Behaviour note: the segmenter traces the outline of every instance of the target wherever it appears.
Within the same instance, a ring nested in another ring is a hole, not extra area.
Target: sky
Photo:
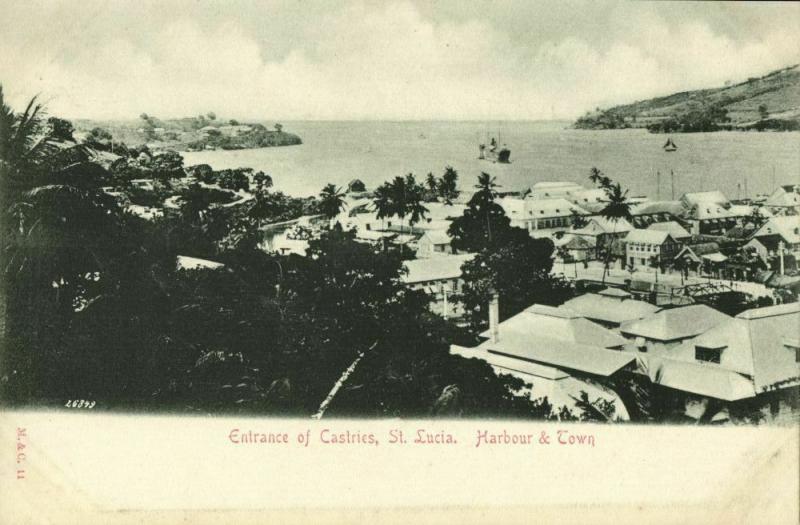
[[[0,0],[0,78],[7,100],[18,109],[35,93],[48,103],[49,112],[67,118],[136,118],[143,112],[163,118],[195,115],[212,111],[224,118],[340,120],[355,119],[571,119],[589,110],[689,89],[720,86],[800,62],[800,4],[533,1],[433,0],[364,1],[150,1]]]

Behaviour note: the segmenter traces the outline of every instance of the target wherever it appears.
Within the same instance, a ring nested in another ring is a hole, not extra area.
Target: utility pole
[[[444,319],[448,319],[448,305],[447,294],[446,283],[442,283],[443,303],[443,315]]]
[[[778,248],[780,260],[780,274],[784,276],[784,253],[785,245],[784,241],[780,241],[778,244]]]

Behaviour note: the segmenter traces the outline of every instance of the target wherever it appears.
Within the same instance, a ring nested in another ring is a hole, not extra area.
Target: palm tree
[[[384,229],[384,219],[393,215],[394,213],[392,198],[392,188],[387,182],[375,189],[373,202],[375,209],[376,217],[382,221],[382,229]]]
[[[413,175],[409,174],[406,179],[406,184],[408,191],[407,208],[407,212],[409,216],[409,225],[411,230],[413,231],[413,225],[417,223],[424,218],[428,211],[428,209],[423,205],[424,197],[424,188],[415,181]]]
[[[320,208],[324,216],[330,220],[337,216],[346,206],[344,199],[344,192],[333,184],[327,184],[322,190],[319,196],[320,198]]]
[[[627,198],[628,190],[622,190],[619,182],[614,182],[594,166],[590,171],[589,179],[600,187],[604,192],[606,196],[604,207],[599,214],[613,223],[612,240],[609,244],[604,257],[604,270],[602,278],[603,285],[609,268],[610,259],[613,252],[611,246],[613,243],[613,237],[616,230],[617,224],[620,219],[631,220],[632,218],[630,210],[631,206]]]
[[[397,176],[391,183],[391,189],[392,215],[398,217],[401,222],[401,234],[403,224],[407,211],[408,188],[406,184],[408,177]],[[409,176],[414,177],[410,173]]]

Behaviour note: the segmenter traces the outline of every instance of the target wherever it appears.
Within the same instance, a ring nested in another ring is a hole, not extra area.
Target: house
[[[452,239],[445,230],[431,230],[424,233],[418,242],[417,255],[418,258],[425,258],[433,256],[437,254],[452,254],[456,253],[451,244]]]
[[[628,265],[633,268],[643,268],[651,267],[653,261],[660,265],[671,261],[680,248],[680,244],[672,238],[668,232],[655,230],[649,230],[633,229],[624,239],[626,250],[626,260]]]
[[[646,318],[658,312],[662,309],[649,303],[632,299],[630,293],[614,288],[609,288],[596,293],[588,293],[566,301],[561,307],[569,310],[583,317],[610,329],[617,329],[623,323]]]
[[[713,275],[718,275],[722,265],[728,258],[721,253],[719,244],[715,242],[706,242],[686,246],[682,248],[674,258],[674,266],[684,271],[687,276],[690,271],[699,274],[703,273]]]
[[[692,235],[687,231],[676,221],[668,221],[666,222],[652,223],[646,228],[650,230],[664,231],[670,234],[673,239],[678,242],[684,244],[692,238]]]
[[[634,366],[636,356],[618,350],[626,343],[623,338],[567,309],[540,305],[534,305],[516,315],[499,323],[498,303],[495,299],[489,306],[490,328],[480,336],[487,340],[472,348],[451,345],[451,354],[480,359],[491,365],[497,373],[511,374],[532,385],[531,398],[547,397],[553,405],[573,407],[582,390],[588,393],[591,399],[600,398],[614,402],[617,417],[628,419],[624,405],[613,391],[602,386],[595,380],[613,376],[622,370]]]
[[[670,350],[685,340],[702,334],[730,318],[725,314],[703,304],[693,304],[679,307],[665,309],[639,320],[622,323],[619,329],[620,334],[629,341],[624,350],[640,353],[646,353],[650,355],[667,356],[671,355]]]
[[[800,324],[800,303],[787,304],[748,310],[725,320],[701,334],[684,342],[670,351],[669,357],[649,359],[647,374],[653,383],[689,394],[693,397],[708,398],[717,402],[714,410],[729,409],[733,412],[743,404],[739,401],[749,400],[748,411],[754,406],[766,416],[776,417],[797,410],[797,388],[800,383],[800,342],[798,331]],[[752,403],[754,398],[762,399],[761,403]]]
[[[593,243],[583,237],[572,234],[568,234],[558,239],[554,240],[555,251],[556,257],[560,258],[563,262],[579,262],[592,259],[596,249]]]
[[[410,289],[423,291],[434,299],[432,307],[437,313],[441,313],[445,318],[458,311],[459,305],[451,303],[450,295],[460,293],[463,285],[461,266],[474,258],[474,254],[460,254],[458,255],[444,255],[423,259],[408,260],[403,263],[406,272],[401,277],[402,282]]]
[[[779,216],[771,218],[758,229],[753,235],[753,239],[755,239],[765,248],[768,257],[776,257],[780,255],[781,242],[785,254],[790,253],[796,258],[800,257],[800,216]]]
[[[632,203],[630,210],[632,217],[631,223],[637,228],[645,228],[654,223],[673,221],[685,211],[680,201],[647,201],[639,203]]]
[[[584,227],[570,232],[574,235],[583,237],[589,241],[596,250],[595,257],[600,258],[602,252],[614,239],[623,238],[635,228],[625,219],[621,218],[615,221],[601,216],[595,216],[590,218]]]
[[[744,218],[752,214],[753,206],[732,204],[721,191],[708,191],[706,192],[686,193],[681,197],[680,202],[683,207],[683,212],[681,216],[688,225],[692,234],[704,234],[721,235],[734,226],[742,224]]]
[[[533,199],[528,197],[524,199],[514,198],[506,198],[500,199],[499,203],[511,221],[511,225],[526,229],[530,232],[543,229],[568,228],[572,223],[573,211],[586,216],[586,211],[562,198],[542,199]]]
[[[570,182],[556,182],[547,181],[534,184],[531,188],[526,198],[536,200],[543,200],[559,198],[569,200],[577,194],[587,191],[582,185]]]
[[[789,215],[796,215],[800,214],[800,185],[784,185],[779,187],[771,194],[767,198],[763,203],[763,207],[774,215],[778,216]]]

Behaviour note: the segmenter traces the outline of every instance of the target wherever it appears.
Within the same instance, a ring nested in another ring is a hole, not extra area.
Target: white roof
[[[705,254],[701,256],[704,259],[714,262],[723,262],[727,260],[728,258],[724,255],[719,252],[714,252],[716,253]]]
[[[177,258],[177,268],[186,270],[203,269],[218,269],[224,267],[224,264],[204,259],[179,255]]]
[[[562,198],[546,199],[523,199],[508,197],[500,200],[499,204],[503,207],[507,214],[512,219],[522,219],[545,218],[570,216],[574,210],[583,215],[588,214],[581,207]]]
[[[571,189],[582,190],[584,189],[582,185],[576,183],[563,181],[543,181],[534,184],[531,188],[534,191],[541,190],[564,189]]]
[[[631,336],[660,341],[673,341],[699,335],[719,324],[730,319],[727,315],[705,305],[699,304],[685,306],[663,310],[641,320],[624,323],[619,330],[624,334]]]
[[[691,234],[682,227],[678,222],[672,221],[656,223],[654,223],[648,226],[648,230],[664,231],[670,234],[674,239],[678,239],[687,237],[691,237]]]
[[[800,206],[800,186],[786,185],[778,188],[764,201],[765,206],[782,207],[789,207]]]
[[[727,204],[729,201],[725,195],[721,191],[715,190],[713,191],[709,191],[686,193],[681,197],[681,201],[690,206],[695,204],[704,203],[708,203]]]
[[[780,235],[786,241],[793,244],[800,243],[800,216],[787,216],[771,217],[754,235],[754,237],[759,237],[773,235]]]
[[[574,233],[580,235],[589,235],[593,236],[602,234],[613,233],[620,233],[629,232],[635,228],[624,218],[620,218],[615,221],[609,219],[601,216],[596,216],[589,219],[586,226],[573,232]]]
[[[422,239],[426,239],[435,245],[446,245],[451,243],[452,239],[445,230],[429,230],[421,237],[420,242]]]
[[[674,240],[667,231],[635,229],[628,233],[624,240],[627,243],[646,243],[659,245],[664,243],[668,240]]]
[[[627,298],[628,294],[622,291],[623,296],[611,296],[612,292],[604,291],[599,294],[585,294],[565,302],[561,307],[569,309],[590,320],[620,324],[624,322],[641,319],[660,311],[660,308],[649,303]]]
[[[800,365],[795,361],[800,317],[800,303],[790,303],[768,307],[748,310],[728,319],[701,335],[685,342],[674,350],[675,359],[693,362],[702,372],[702,381],[692,387],[669,384],[670,382],[687,381],[677,376],[661,384],[723,399],[739,399],[777,388],[797,385],[800,381]],[[721,350],[719,364],[695,362],[695,350],[697,346]],[[741,384],[742,378],[746,378],[749,385],[749,390]]]
[[[435,281],[455,279],[460,278],[462,274],[461,266],[466,262],[473,259],[475,254],[460,254],[456,255],[444,255],[440,257],[405,261],[403,266],[407,269],[407,273],[400,278],[406,284],[412,284]]]

